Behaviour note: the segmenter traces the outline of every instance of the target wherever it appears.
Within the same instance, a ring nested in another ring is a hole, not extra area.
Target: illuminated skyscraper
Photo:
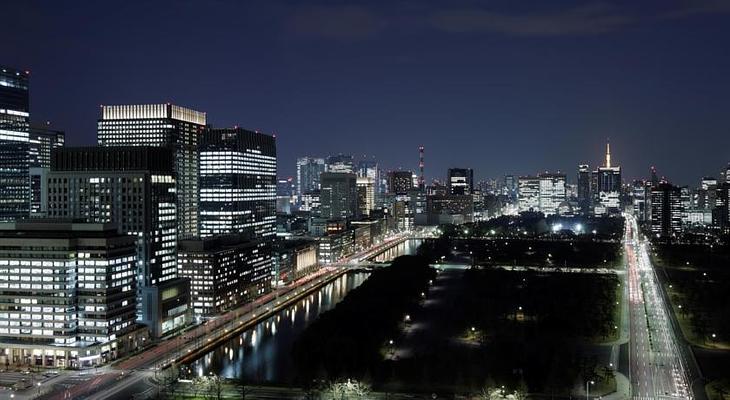
[[[681,232],[682,222],[682,211],[681,192],[680,188],[667,183],[661,183],[651,189],[651,231],[656,237],[667,238],[674,237]]]
[[[589,212],[593,196],[592,197],[591,178],[591,172],[588,165],[579,165],[577,176],[577,198],[581,213],[586,214]]]
[[[243,233],[252,238],[270,237],[276,234],[276,142],[273,136],[238,128],[208,128],[201,139],[200,152],[200,237],[206,237],[223,234]]]
[[[596,177],[596,192],[598,199],[599,207],[596,207],[595,212],[598,214],[615,214],[620,212],[621,172],[620,166],[614,166],[611,162],[610,143],[607,143],[606,152],[606,158],[605,165],[600,167],[595,171]]]
[[[338,154],[327,157],[326,162],[326,172],[345,173],[355,173],[354,162],[353,156],[351,155]]]
[[[297,159],[297,197],[300,204],[302,203],[302,199],[304,194],[320,190],[320,176],[325,170],[325,161],[323,158],[307,157],[301,157]]]
[[[565,174],[557,173],[544,173],[538,175],[539,183],[539,210],[546,215],[556,214],[561,203],[566,202],[566,178]]]
[[[29,211],[31,216],[45,216],[47,211],[47,175],[50,169],[51,161],[51,150],[63,147],[65,143],[65,136],[64,132],[52,129],[47,126],[35,126],[31,125],[30,132],[30,159],[31,159],[29,171],[30,178],[30,207]]]
[[[198,175],[198,141],[205,128],[206,120],[205,113],[169,104],[148,104],[146,105],[114,105],[101,107],[101,116],[97,126],[98,142],[99,146],[152,146],[173,148],[175,153],[175,175],[177,195],[178,237],[198,236],[198,196],[199,192]]]
[[[374,179],[367,177],[357,177],[356,183],[358,195],[358,203],[359,215],[364,216],[370,215],[370,211],[375,208],[375,190]]]
[[[448,171],[448,178],[447,182],[449,190],[449,194],[454,195],[471,195],[474,189],[473,182],[473,170],[470,168],[450,168]]]
[[[530,176],[522,176],[518,178],[518,198],[519,210],[520,212],[531,211],[539,211],[540,207],[540,180],[538,177]]]
[[[30,157],[29,90],[28,92],[29,78],[27,72],[0,66],[0,221],[12,221],[25,218],[29,216],[30,195],[29,170],[31,161]]]

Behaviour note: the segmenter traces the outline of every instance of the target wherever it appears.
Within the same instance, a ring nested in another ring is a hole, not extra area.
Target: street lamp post
[[[591,384],[592,386],[595,382],[591,380],[586,382],[586,399],[588,400],[589,398],[589,389]]]

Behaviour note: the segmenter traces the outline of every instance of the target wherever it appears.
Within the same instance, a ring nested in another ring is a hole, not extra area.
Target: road
[[[632,398],[636,400],[653,399],[692,399],[689,389],[689,377],[685,361],[682,357],[677,338],[669,317],[669,308],[665,301],[653,266],[649,258],[646,242],[640,239],[637,223],[633,216],[627,214],[624,243],[628,265],[630,330],[629,362]]]
[[[50,400],[78,399],[83,398],[94,400],[124,398],[132,393],[138,393],[147,386],[148,376],[186,356],[209,346],[214,346],[217,340],[231,334],[236,330],[254,323],[265,316],[285,308],[289,302],[320,286],[343,273],[346,269],[340,266],[357,263],[401,242],[414,237],[415,233],[402,233],[390,237],[378,244],[353,254],[333,264],[324,266],[317,272],[281,288],[278,288],[250,303],[209,320],[206,324],[196,326],[182,333],[152,345],[142,353],[122,360],[113,365],[99,368],[90,379],[78,380],[80,374],[88,374],[88,371],[76,372],[65,374],[52,382],[52,388],[42,388],[45,393],[40,398]],[[18,399],[32,398],[35,393],[29,392],[25,394],[16,393]],[[0,393],[0,399],[6,398]]]

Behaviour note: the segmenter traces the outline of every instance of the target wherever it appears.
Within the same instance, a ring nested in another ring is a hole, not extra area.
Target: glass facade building
[[[26,71],[22,71],[0,66],[0,221],[13,221],[25,218],[29,215],[30,199],[29,169],[31,164],[30,154],[31,140],[30,136],[29,109],[29,75]]]
[[[325,170],[325,161],[323,158],[307,157],[301,157],[297,159],[297,197],[300,204],[303,202],[304,195],[310,193],[320,190],[320,176]]]
[[[275,137],[239,128],[208,128],[202,138],[200,148],[200,216],[201,222],[200,237],[206,237],[223,234],[238,233],[248,234],[250,238],[273,237],[276,232],[276,191],[277,187],[276,166],[276,146]]]

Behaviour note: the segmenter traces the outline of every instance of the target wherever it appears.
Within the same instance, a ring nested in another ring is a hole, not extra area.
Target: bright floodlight
[[[581,232],[583,231],[583,227],[582,224],[578,223],[577,223],[574,228],[575,231],[577,232]]]
[[[552,229],[553,232],[557,232],[561,230],[563,228],[561,223],[556,223],[558,224],[553,224]]]

